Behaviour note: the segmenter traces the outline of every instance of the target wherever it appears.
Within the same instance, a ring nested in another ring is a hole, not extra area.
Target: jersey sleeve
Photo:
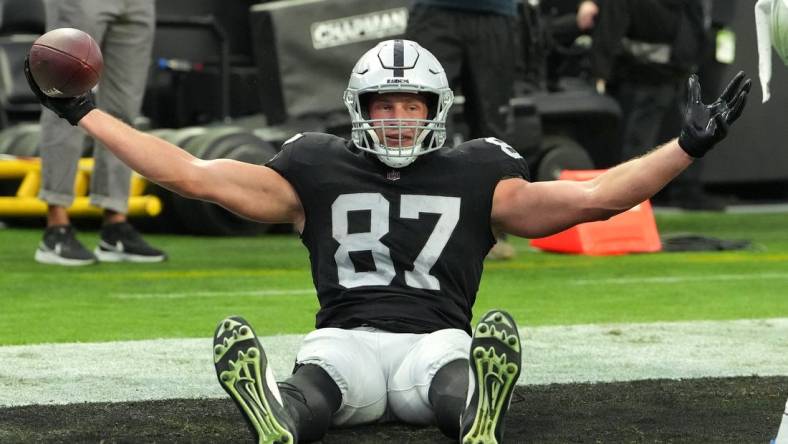
[[[493,169],[498,176],[498,179],[515,178],[521,177],[526,180],[530,180],[529,168],[525,159],[512,147],[508,144],[496,138],[489,137],[484,139],[477,139],[473,141],[474,149],[474,153],[477,158],[483,157],[488,164],[494,165]]]
[[[290,175],[297,170],[294,165],[296,162],[293,155],[294,151],[298,150],[299,141],[305,138],[303,134],[299,133],[284,142],[280,151],[272,158],[268,161],[265,165],[271,168],[291,182],[292,182]]]
[[[270,167],[288,181],[295,190],[303,202],[308,193],[314,192],[315,187],[319,187],[322,180],[332,173],[345,147],[344,140],[336,136],[320,133],[307,132],[298,134],[283,143],[280,152],[267,162],[266,166]]]

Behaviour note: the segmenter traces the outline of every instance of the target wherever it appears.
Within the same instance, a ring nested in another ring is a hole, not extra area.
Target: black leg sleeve
[[[310,442],[320,440],[329,428],[332,416],[339,408],[341,404],[341,393],[335,382],[323,369],[316,365],[307,364],[298,366],[288,379],[278,384],[285,405],[296,424],[298,437],[301,442]]]
[[[460,434],[460,416],[465,407],[469,380],[469,364],[467,359],[458,359],[447,364],[437,371],[433,379],[428,394],[429,400],[435,414],[438,428],[448,437],[457,440]]]

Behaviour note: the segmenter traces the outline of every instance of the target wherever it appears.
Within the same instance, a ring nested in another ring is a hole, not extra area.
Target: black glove
[[[678,142],[682,149],[691,156],[697,158],[703,157],[717,143],[726,137],[729,127],[740,115],[745,105],[748,93],[751,87],[751,81],[748,77],[745,81],[745,75],[741,70],[731,81],[717,100],[709,105],[702,103],[698,78],[695,74],[689,77],[688,84],[688,92],[683,125]]]
[[[60,117],[68,120],[70,124],[76,126],[78,123],[87,113],[96,108],[92,97],[92,93],[90,92],[80,96],[69,98],[56,98],[50,97],[44,94],[33,78],[29,65],[29,61],[26,57],[24,68],[26,78],[31,89],[35,94],[42,105],[51,110]]]

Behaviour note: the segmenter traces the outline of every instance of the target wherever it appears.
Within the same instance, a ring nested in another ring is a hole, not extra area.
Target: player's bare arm
[[[496,188],[493,199],[493,222],[502,229],[513,234],[526,237],[541,237],[555,233],[579,223],[606,219],[626,210],[651,197],[694,161],[678,144],[675,139],[644,156],[623,163],[588,181],[566,181],[528,182],[522,179],[507,179],[500,182]]]
[[[300,223],[303,218],[303,212],[297,196],[291,185],[277,173],[270,168],[229,159],[202,160],[166,141],[135,129],[101,110],[93,109],[79,121],[79,125],[90,134],[103,142],[118,158],[148,179],[182,196],[214,202],[244,217],[268,223]]]
[[[277,173],[268,167],[248,164],[232,160],[223,159],[206,161],[197,158],[176,146],[156,137],[139,131],[106,113],[96,109],[90,92],[74,97],[55,98],[44,94],[32,76],[29,60],[25,62],[25,73],[30,87],[42,104],[73,125],[79,125],[90,134],[105,144],[116,156],[133,169],[149,179],[183,196],[214,202],[244,217],[267,223],[293,222],[299,230],[303,223],[303,211],[299,200],[291,185]]]
[[[701,157],[726,136],[730,126],[741,114],[752,82],[741,72],[736,75],[717,100],[708,105],[701,102],[698,78],[693,75],[689,81],[683,128],[680,136],[646,155],[621,164],[589,181],[560,181],[533,183],[520,179],[507,179],[500,182],[496,188],[493,199],[492,220],[495,225],[510,233],[526,237],[539,237],[555,233],[579,223],[606,219],[626,210],[651,197],[692,163],[693,159]]]

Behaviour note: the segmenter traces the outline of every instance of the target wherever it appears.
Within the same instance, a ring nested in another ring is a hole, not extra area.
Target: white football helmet
[[[376,154],[383,163],[394,168],[400,168],[411,164],[417,156],[442,148],[446,138],[446,120],[453,98],[444,70],[433,54],[415,42],[407,40],[388,40],[380,43],[361,57],[353,69],[343,98],[350,114],[352,123],[352,140],[359,149]],[[419,93],[426,97],[429,111],[426,119],[404,119],[400,120],[384,119],[370,120],[368,110],[369,94],[390,93]],[[416,136],[409,139],[413,141],[411,146],[390,146],[385,138],[381,139],[375,129],[382,130],[416,131]]]

